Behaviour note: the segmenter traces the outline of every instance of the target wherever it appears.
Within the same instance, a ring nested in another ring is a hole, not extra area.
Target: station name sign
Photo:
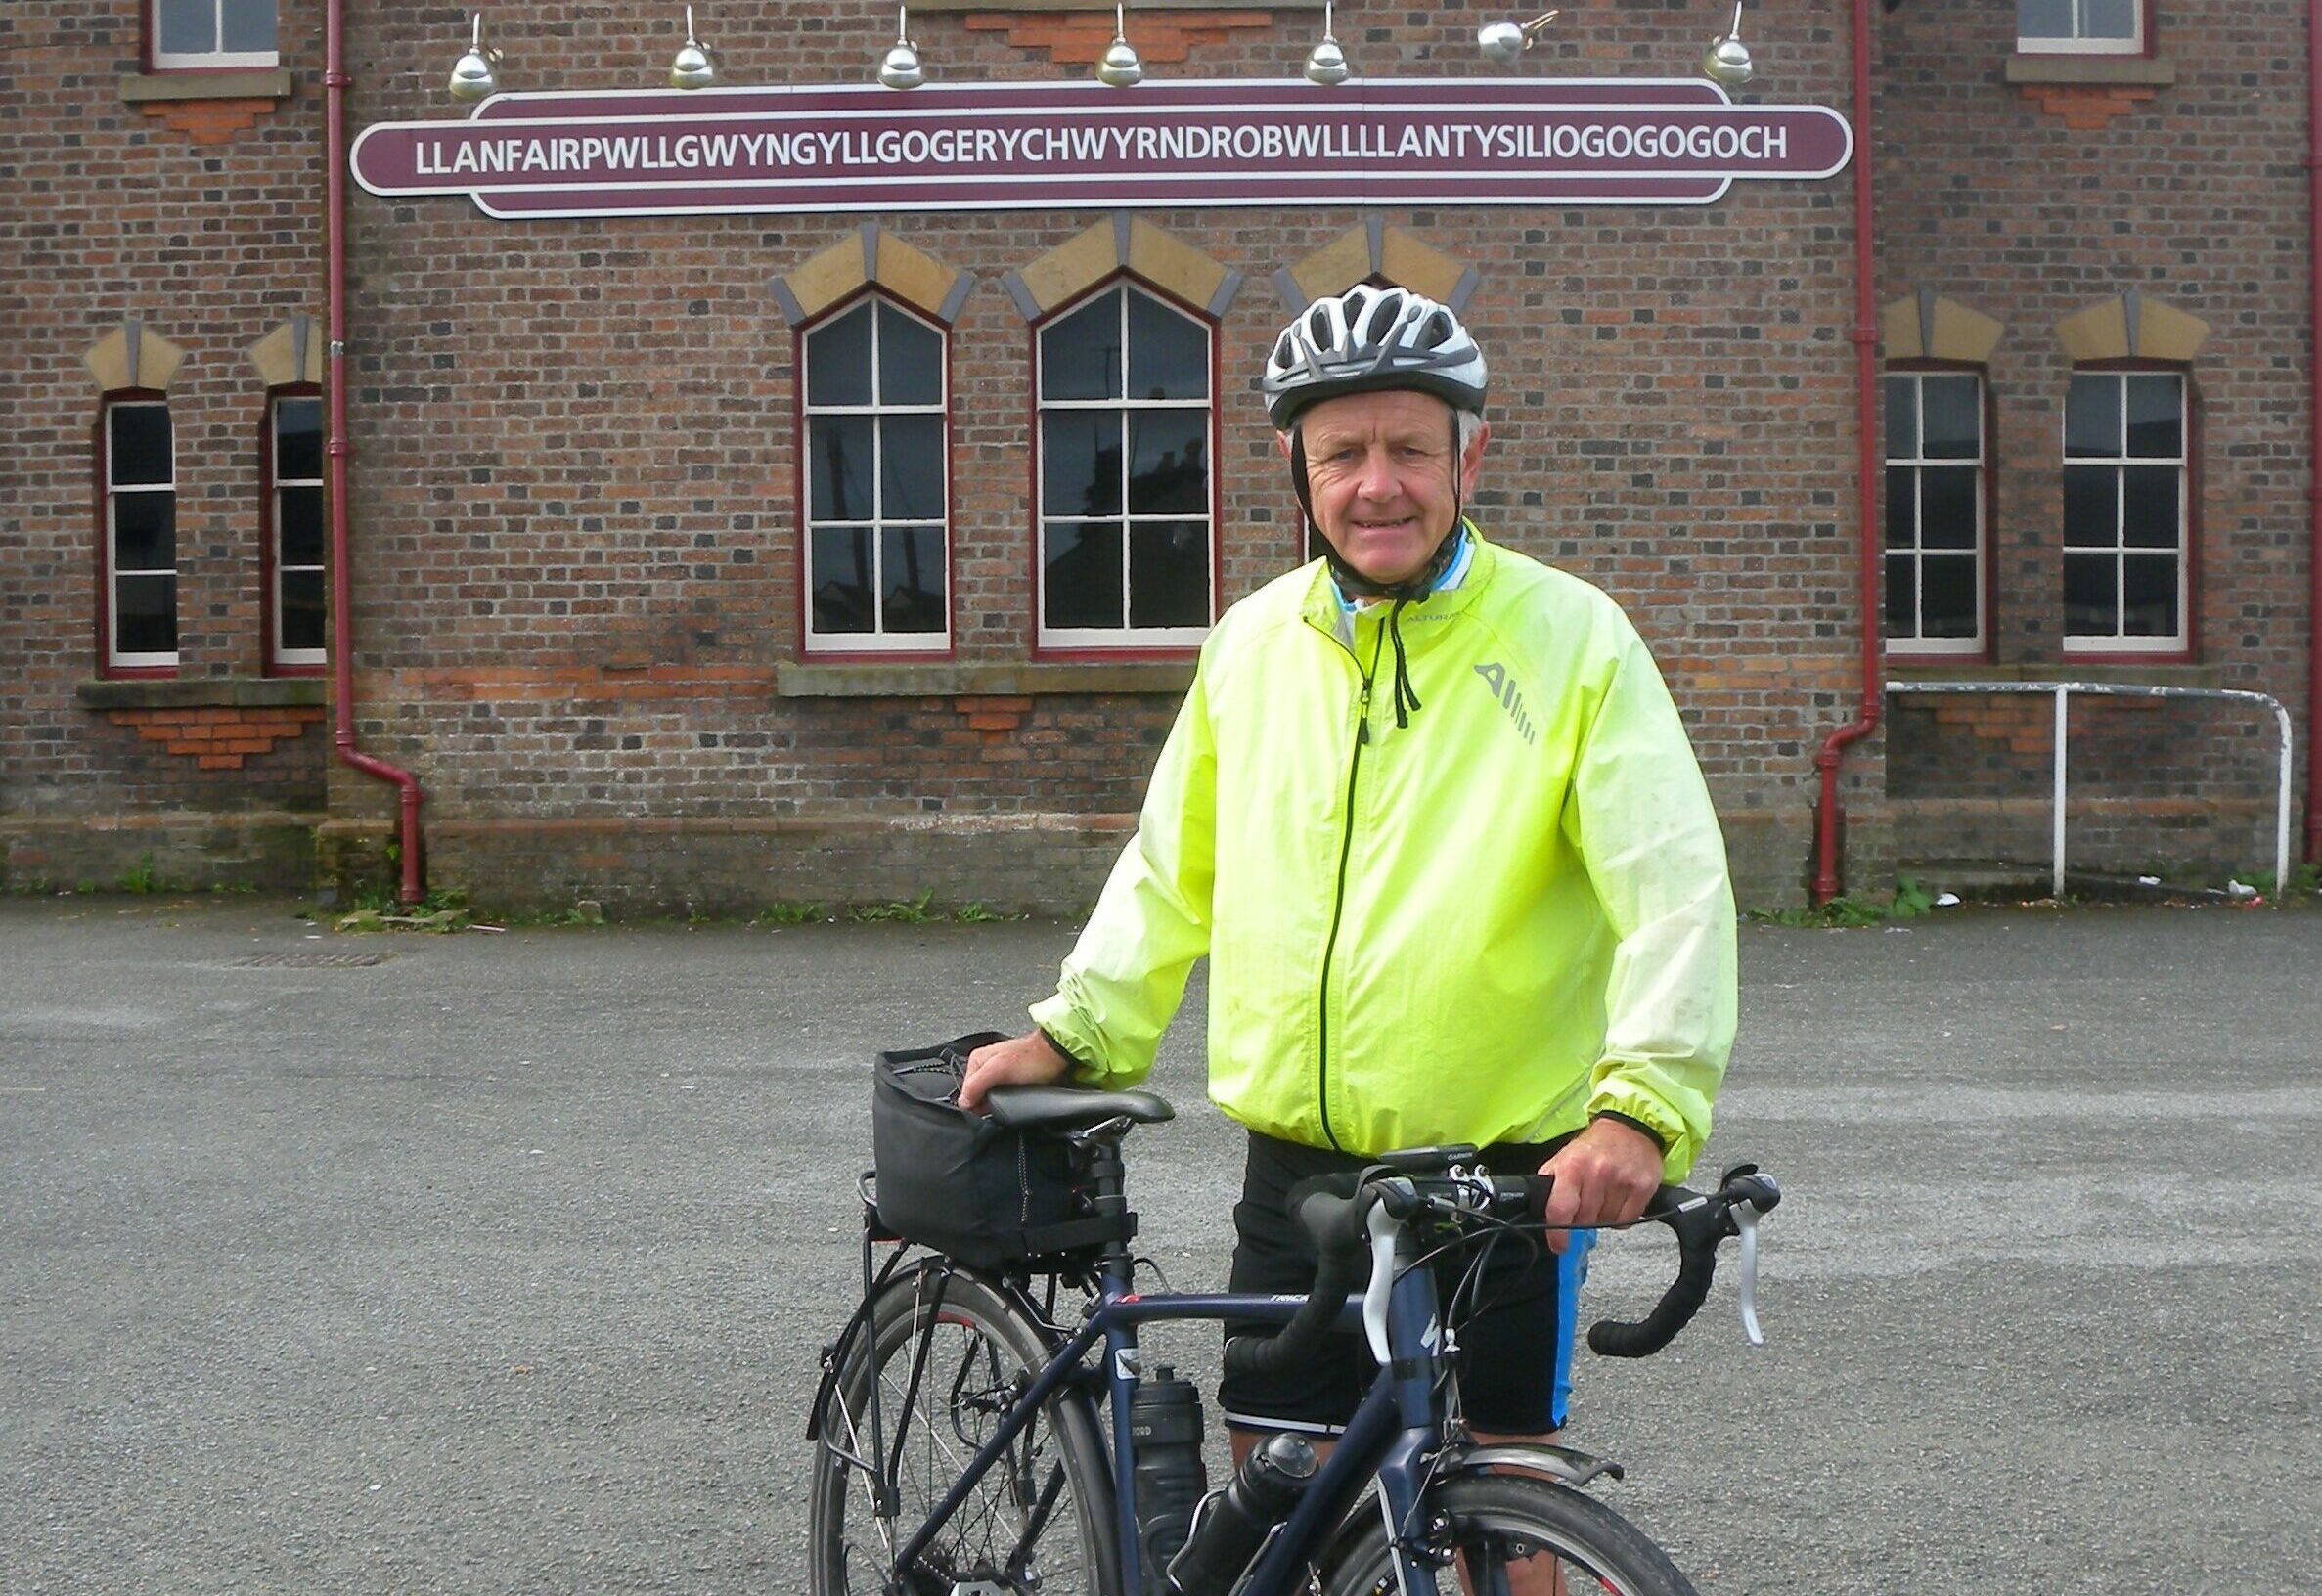
[[[1450,79],[1355,81],[1329,89],[1298,81],[1169,83],[1118,91],[1094,82],[949,84],[899,92],[871,85],[495,95],[465,120],[374,124],[359,135],[350,157],[356,182],[377,196],[466,195],[493,217],[1189,206],[1710,204],[1739,179],[1822,179],[1845,168],[1853,133],[1825,107],[1737,105],[1709,80]]]

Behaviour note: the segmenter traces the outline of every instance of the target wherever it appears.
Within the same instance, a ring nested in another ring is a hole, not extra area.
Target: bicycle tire
[[[1476,1596],[1498,1596],[1507,1590],[1506,1567],[1544,1552],[1561,1561],[1569,1596],[1697,1596],[1692,1585],[1654,1542],[1610,1509],[1569,1487],[1534,1476],[1471,1476],[1437,1484],[1423,1499],[1424,1538],[1439,1549],[1451,1548],[1471,1574]],[[1350,1530],[1325,1558],[1322,1589],[1330,1596],[1383,1596],[1400,1588],[1386,1527],[1374,1495],[1350,1520]],[[1442,1589],[1449,1593],[1461,1589],[1447,1568]]]
[[[901,1274],[884,1288],[823,1404],[810,1492],[809,1589],[817,1596],[864,1596],[884,1590],[893,1556],[948,1491],[985,1440],[995,1433],[1010,1390],[1044,1365],[1049,1349],[1042,1329],[1007,1294],[971,1272],[925,1267]],[[904,1590],[947,1595],[962,1584],[1049,1596],[1119,1596],[1112,1529],[1113,1498],[1105,1447],[1085,1400],[1059,1393],[986,1475],[904,1577]],[[876,1515],[872,1478],[857,1459],[869,1459],[871,1441],[867,1402],[873,1366],[882,1382],[881,1441],[894,1465],[898,1512],[891,1520]],[[912,1376],[922,1344],[927,1350],[915,1386]]]

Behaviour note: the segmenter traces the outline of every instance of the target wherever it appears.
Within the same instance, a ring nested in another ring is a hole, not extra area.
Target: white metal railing
[[[2070,695],[2075,692],[2108,696],[2232,700],[2263,705],[2274,713],[2280,735],[2274,892],[2280,893],[2288,877],[2292,776],[2293,729],[2289,713],[2278,700],[2261,692],[2234,689],[2121,685],[2079,682],[1975,682],[1889,681],[1889,693],[2046,693],[2054,696],[2052,832],[2053,836],[2052,891],[2059,899],[2064,895],[2066,863],[2067,710]]]

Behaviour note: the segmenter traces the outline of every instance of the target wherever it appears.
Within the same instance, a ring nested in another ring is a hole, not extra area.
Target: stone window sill
[[[2219,666],[2178,663],[2135,664],[2076,664],[2069,659],[2043,663],[1988,664],[1985,663],[1889,662],[1887,690],[1896,693],[1910,692],[1913,682],[2066,682],[2115,685],[2217,687],[2224,686],[2222,670]]]
[[[289,99],[294,92],[294,78],[288,68],[220,70],[118,74],[117,83],[121,100],[128,104],[218,100]]]
[[[325,681],[320,678],[221,678],[193,680],[107,680],[83,682],[76,687],[76,698],[83,707],[95,710],[221,707],[243,708],[321,705],[325,702]]]
[[[2174,84],[2174,65],[2163,59],[2134,56],[2034,53],[2014,55],[2006,62],[2005,80],[2013,84],[2121,85],[2162,87]]]
[[[921,697],[973,696],[1013,697],[1057,694],[1182,694],[1192,682],[1194,663],[1186,662],[1140,662],[1114,664],[801,664],[781,667],[775,692],[781,698]]]

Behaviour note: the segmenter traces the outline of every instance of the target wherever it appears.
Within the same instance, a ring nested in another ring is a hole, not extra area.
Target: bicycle
[[[1657,1544],[1580,1487],[1622,1467],[1559,1445],[1476,1445],[1458,1430],[1447,1403],[1445,1336],[1430,1251],[1460,1235],[1541,1228],[1544,1181],[1482,1173],[1469,1146],[1385,1154],[1352,1182],[1301,1186],[1290,1201],[1322,1254],[1314,1290],[1304,1298],[1136,1292],[1120,1143],[1132,1128],[1175,1117],[1156,1093],[1025,1086],[992,1092],[991,1123],[1034,1138],[1062,1138],[1085,1184],[1081,1210],[1111,1238],[1075,1253],[977,1268],[907,1244],[880,1220],[872,1175],[862,1180],[864,1300],[829,1348],[807,1432],[817,1445],[810,1498],[810,1589],[820,1596],[1022,1596],[1062,1591],[1096,1596],[1436,1596],[1460,1584],[1438,1576],[1455,1565],[1477,1592],[1506,1592],[1507,1569],[1541,1554],[1561,1560],[1570,1589],[1632,1596],[1693,1596],[1692,1587]],[[1380,1371],[1334,1450],[1267,1515],[1228,1501],[1232,1485],[1202,1497],[1180,1549],[1151,1541],[1132,1437],[1142,1325],[1188,1319],[1282,1324],[1275,1338],[1234,1337],[1228,1363],[1288,1365],[1333,1326],[1361,1324]],[[1596,1323],[1587,1339],[1600,1355],[1646,1356],[1673,1339],[1706,1299],[1722,1238],[1741,1238],[1743,1320],[1753,1342],[1756,1221],[1780,1200],[1774,1180],[1745,1164],[1728,1171],[1714,1193],[1666,1186],[1646,1215],[1678,1233],[1681,1269],[1653,1311],[1637,1324]],[[1077,1325],[1058,1312],[1060,1292],[1081,1297]]]

